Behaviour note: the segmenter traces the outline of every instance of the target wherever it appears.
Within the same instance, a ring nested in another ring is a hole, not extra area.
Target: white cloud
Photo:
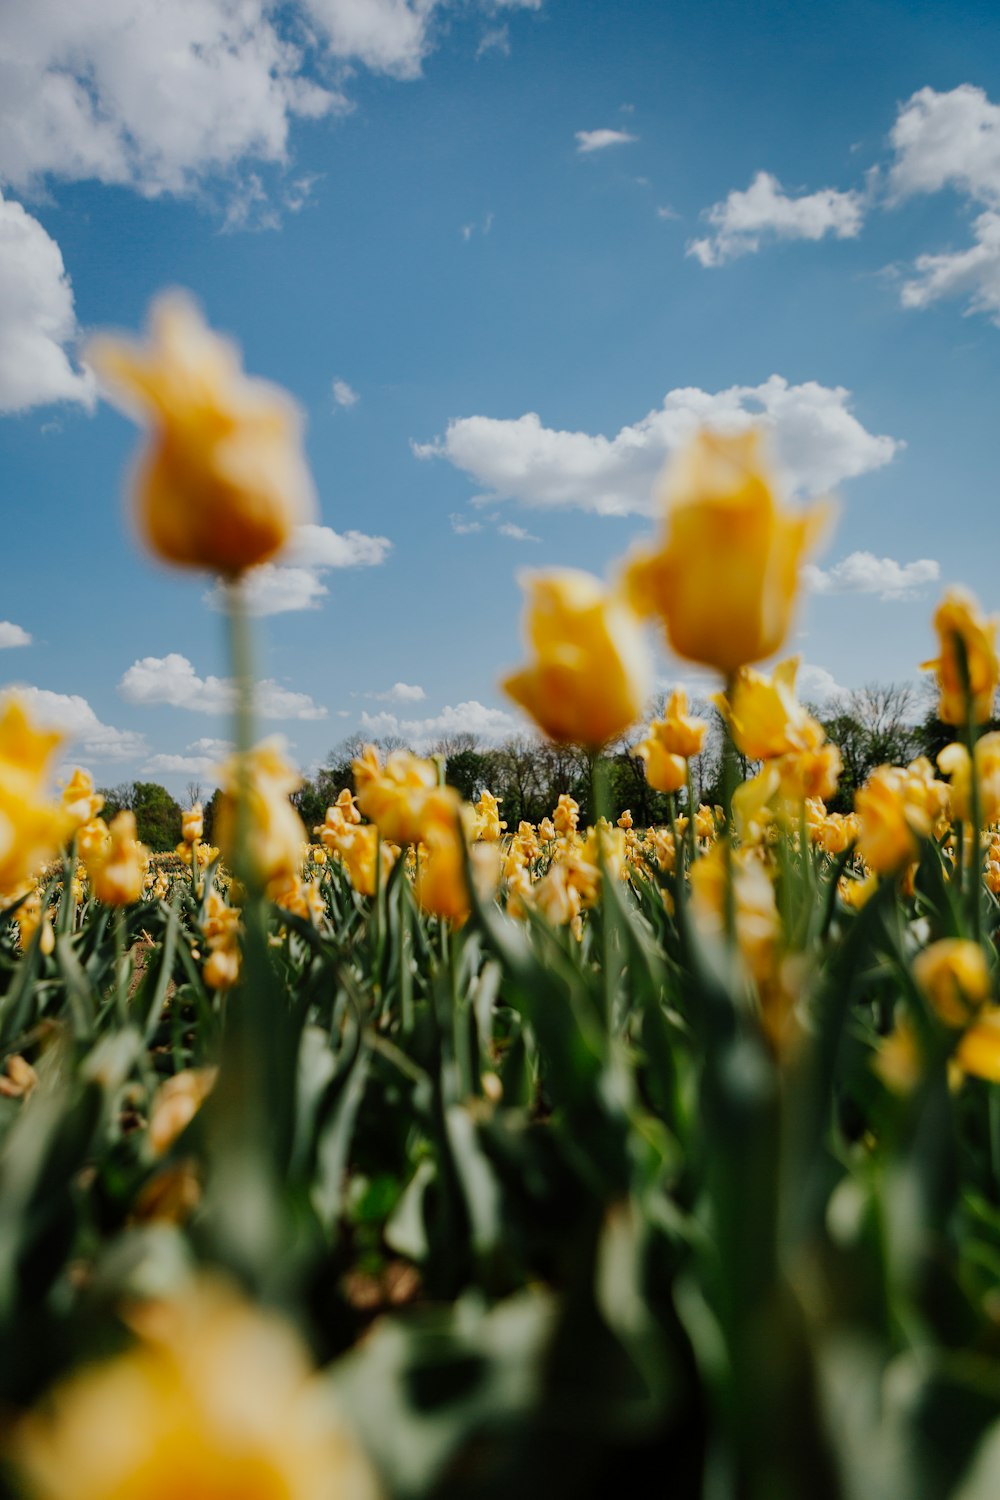
[[[983,312],[1000,326],[1000,212],[984,211],[973,223],[974,244],[960,251],[921,254],[914,263],[916,274],[904,282],[900,294],[902,304],[907,307],[922,309],[943,298],[954,296],[968,296],[967,313]]]
[[[680,215],[671,205],[661,205],[656,208],[656,215],[660,220],[669,221],[674,221],[679,219]]]
[[[318,608],[320,602],[329,592],[316,573],[308,568],[282,566],[268,563],[249,570],[245,576],[245,605],[251,614],[261,616]],[[224,611],[226,607],[225,585],[218,583],[202,597],[211,608]]]
[[[291,541],[281,555],[281,561],[289,565],[326,569],[346,568],[378,565],[385,561],[392,545],[386,537],[370,536],[355,530],[339,533],[329,527],[317,525],[305,525],[296,527]]]
[[[904,281],[899,294],[903,306],[920,309],[946,297],[967,297],[967,313],[985,313],[1000,325],[1000,106],[992,103],[982,89],[966,83],[946,93],[922,88],[900,107],[890,138],[895,155],[888,177],[891,203],[919,194],[931,194],[950,188],[983,210],[972,222],[973,243],[962,249],[920,254],[913,265],[914,274]]]
[[[303,76],[303,51],[278,31],[274,7],[264,0],[173,0],[167,5],[155,0],[34,0],[4,7],[4,34],[0,44],[0,178],[19,188],[32,188],[46,176],[129,185],[148,195],[186,191],[207,175],[226,171],[245,158],[284,162],[291,118],[314,117],[345,106],[343,97]]]
[[[26,646],[32,643],[32,636],[20,626],[8,621],[0,621],[0,649]]]
[[[199,678],[190,660],[178,653],[170,653],[164,658],[148,657],[137,660],[124,674],[117,689],[129,703],[146,705],[167,705],[192,711],[218,714],[231,712],[236,701],[233,681],[213,676]],[[325,718],[328,710],[316,704],[309,695],[287,689],[272,679],[263,679],[256,684],[255,710],[262,718],[316,720]]]
[[[141,774],[146,775],[173,774],[183,774],[193,777],[214,777],[219,768],[219,763],[210,757],[179,754],[158,753],[151,757],[141,768]]]
[[[545,428],[536,412],[512,420],[476,416],[451,420],[442,440],[413,447],[420,458],[443,457],[490,492],[473,500],[480,504],[508,498],[538,508],[571,507],[602,514],[650,513],[655,482],[666,458],[704,423],[732,432],[758,422],[770,432],[777,458],[793,492],[812,496],[888,463],[903,444],[892,437],[870,434],[850,410],[848,390],[809,382],[794,386],[776,374],[758,386],[735,386],[713,394],[694,387],[670,390],[661,406],[609,439],[603,435]]]
[[[917,595],[922,587],[940,578],[940,566],[935,560],[921,559],[903,565],[890,557],[880,558],[867,551],[855,551],[840,562],[825,570],[809,563],[803,570],[805,584],[812,592],[821,594],[866,593],[877,594],[883,600],[900,600]]]
[[[815,664],[803,662],[798,669],[796,685],[798,698],[820,705],[829,699],[841,696],[846,691],[827,669]]]
[[[401,682],[396,682],[391,688],[383,692],[371,692],[361,695],[374,701],[408,702],[423,701],[427,696],[423,686]]]
[[[510,47],[509,28],[507,24],[487,29],[483,34],[477,47],[476,54],[477,61],[491,51],[497,51],[503,56],[510,56]]]
[[[889,139],[896,155],[889,174],[890,193],[897,199],[939,191],[950,186],[981,204],[1000,207],[1000,106],[991,103],[983,89],[965,83],[948,92],[938,92],[928,86],[918,91],[900,108]]]
[[[449,518],[453,532],[458,535],[465,535],[479,533],[484,529],[483,524],[477,520],[468,519],[457,513],[452,513]],[[420,456],[427,456],[422,451]]]
[[[495,742],[517,732],[523,727],[521,721],[503,710],[489,708],[476,700],[469,700],[454,706],[447,706],[437,715],[421,719],[402,719],[390,712],[384,711],[374,715],[363,711],[360,722],[362,732],[373,737],[398,736],[417,749],[424,749],[442,739],[467,732],[489,742]]]
[[[67,695],[29,685],[15,684],[3,691],[2,698],[13,694],[26,705],[33,718],[46,727],[60,730],[70,738],[73,750],[95,759],[124,760],[144,753],[147,748],[144,736],[136,732],[119,729],[102,723],[86,699],[78,695]]]
[[[542,539],[531,533],[524,528],[514,523],[504,522],[497,527],[498,533],[513,540],[536,543]]]
[[[253,615],[264,616],[318,608],[329,591],[320,576],[328,570],[382,564],[392,547],[387,538],[370,536],[356,531],[337,533],[332,528],[314,525],[296,527],[292,539],[275,562],[260,565],[245,573],[245,595],[247,607]],[[204,603],[221,612],[226,608],[226,586],[220,580],[203,595]]]
[[[0,413],[20,412],[39,404],[69,399],[92,409],[96,398],[96,387],[90,371],[75,371],[66,350],[75,341],[77,330],[72,289],[59,247],[40,224],[20,204],[0,195]]]
[[[590,154],[613,146],[636,142],[638,137],[628,132],[609,128],[601,128],[593,130],[583,130],[575,132],[578,154]]]
[[[787,195],[776,178],[761,170],[746,191],[735,190],[707,211],[706,218],[715,231],[711,236],[691,241],[685,253],[698,259],[704,267],[713,267],[739,256],[757,251],[763,240],[768,238],[818,240],[830,234],[840,239],[856,237],[862,228],[864,214],[864,195],[852,190],[843,192],[828,188],[794,198]]]
[[[339,377],[332,381],[332,394],[335,404],[341,408],[349,408],[354,406],[360,399],[358,395],[348,383]]]

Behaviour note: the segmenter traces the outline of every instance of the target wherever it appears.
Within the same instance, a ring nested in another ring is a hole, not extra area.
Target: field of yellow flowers
[[[147,344],[98,339],[88,354],[108,390],[149,429],[132,483],[139,531],[159,558],[224,575],[238,711],[210,846],[194,806],[175,855],[149,857],[127,811],[107,822],[87,771],[53,785],[61,744],[9,696],[0,715],[0,1445],[4,1494],[41,1500],[404,1500],[616,1495],[641,1482],[705,1500],[992,1500],[1000,1490],[1000,733],[989,732],[1000,671],[994,622],[957,589],[937,607],[939,716],[955,736],[937,760],[874,770],[849,814],[830,814],[841,754],[796,696],[794,658],[760,671],[788,636],[804,561],[829,516],[782,505],[758,433],[701,432],[663,480],[661,530],[599,580],[570,570],[529,577],[526,662],[503,686],[550,738],[587,747],[593,767],[593,827],[567,793],[540,824],[508,827],[490,790],[465,804],[433,759],[367,749],[320,826],[304,828],[290,800],[298,779],[275,744],[254,741],[252,648],[242,574],[273,554],[313,505],[295,410],[283,394],[242,374],[236,353],[176,297],[157,304]],[[689,768],[707,731],[678,690],[638,746],[650,787],[669,795],[670,820],[656,828],[602,818],[601,749],[642,718],[652,685],[650,621],[679,656],[715,670],[728,738],[722,804],[695,806]]]

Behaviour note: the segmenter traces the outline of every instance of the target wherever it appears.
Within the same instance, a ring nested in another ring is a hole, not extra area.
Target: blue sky
[[[317,0],[236,5],[229,0],[99,0],[83,14],[68,0],[0,11],[0,447],[7,532],[0,611],[0,680],[31,686],[38,711],[76,731],[72,752],[104,783],[139,777],[208,784],[227,729],[222,619],[206,600],[212,580],[166,570],[145,557],[129,533],[121,488],[137,435],[96,393],[79,351],[95,328],[138,329],[162,287],[188,287],[212,324],[239,340],[248,370],[286,385],[303,408],[323,521],[260,583],[258,634],[267,732],[283,732],[307,769],[347,734],[400,731],[421,745],[454,728],[499,735],[521,723],[495,684],[520,659],[518,569],[571,564],[604,573],[649,526],[650,490],[661,463],[701,416],[732,424],[763,414],[797,496],[836,492],[841,513],[788,646],[803,653],[805,692],[911,677],[934,648],[928,618],[944,585],[964,581],[994,610],[1000,322],[1000,13],[990,4],[609,3],[605,0]],[[695,675],[661,654],[664,682]]]

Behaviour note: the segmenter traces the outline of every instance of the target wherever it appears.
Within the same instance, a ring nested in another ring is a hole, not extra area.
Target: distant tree
[[[131,810],[135,813],[138,838],[151,849],[160,852],[173,849],[181,838],[182,815],[180,806],[165,788],[155,783],[136,782],[133,786],[133,802]]]
[[[912,685],[905,683],[878,684],[872,682],[848,693],[839,695],[826,704],[820,720],[829,738],[839,747],[843,761],[843,770],[837,797],[830,802],[831,810],[848,811],[853,805],[854,792],[865,782],[873,769],[882,764],[905,765],[922,751],[921,736],[917,722],[917,699]]]
[[[120,783],[112,787],[105,787],[97,789],[104,798],[104,807],[101,815],[108,823],[121,811],[134,811],[134,801],[135,787],[134,783]]]
[[[191,809],[195,804],[203,802],[204,798],[202,783],[197,780],[192,780],[187,783],[185,790],[185,796],[186,806]]]

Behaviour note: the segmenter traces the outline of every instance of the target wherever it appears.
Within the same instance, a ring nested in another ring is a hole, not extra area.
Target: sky
[[[102,396],[81,352],[95,330],[140,330],[157,293],[179,286],[240,346],[248,373],[282,384],[302,408],[321,516],[253,580],[261,734],[281,734],[307,773],[347,736],[399,734],[419,747],[464,729],[495,740],[526,725],[497,682],[522,660],[520,571],[572,565],[611,577],[625,551],[654,527],[656,476],[699,423],[766,426],[790,504],[834,494],[840,520],[811,568],[789,650],[801,653],[800,691],[814,701],[869,681],[912,680],[936,648],[929,618],[945,586],[961,582],[997,610],[1000,320],[1000,10],[993,3],[831,0],[824,7],[754,0],[172,0],[0,0],[0,463],[7,542],[0,560],[0,685],[18,685],[41,717],[73,735],[65,755],[107,785],[138,778],[208,787],[225,748],[230,703],[224,624],[212,578],[158,564],[136,541],[125,492],[139,434]],[[706,684],[659,646],[659,681]]]

